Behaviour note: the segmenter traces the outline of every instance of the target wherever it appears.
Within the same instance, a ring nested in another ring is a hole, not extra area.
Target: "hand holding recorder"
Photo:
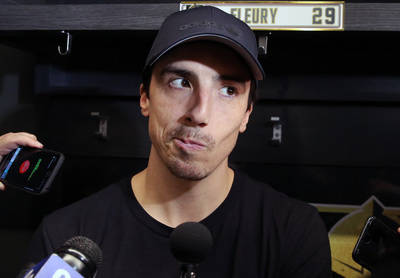
[[[47,192],[64,159],[63,154],[54,151],[43,149],[43,145],[38,141],[34,135],[23,132],[18,133],[8,133],[0,137],[0,154],[1,158],[0,165],[0,189],[3,190],[5,186],[20,189],[33,194],[41,194]]]
[[[23,132],[14,133],[10,132],[0,136],[0,161],[1,163],[3,157],[8,154],[14,150],[19,146],[28,146],[36,148],[43,148],[43,144],[38,141],[35,135],[29,133]],[[4,184],[0,181],[0,190],[4,190],[5,188]]]

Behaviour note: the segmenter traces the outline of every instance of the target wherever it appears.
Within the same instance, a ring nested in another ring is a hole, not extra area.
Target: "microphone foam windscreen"
[[[171,251],[177,260],[183,263],[197,264],[204,260],[211,248],[213,244],[212,236],[210,232],[207,227],[200,223],[196,222],[185,222],[175,228],[170,237],[170,245]]]
[[[63,247],[69,247],[78,251],[87,256],[89,260],[90,260],[95,263],[98,268],[102,262],[102,252],[100,248],[95,242],[88,238],[83,236],[76,236],[66,241]]]

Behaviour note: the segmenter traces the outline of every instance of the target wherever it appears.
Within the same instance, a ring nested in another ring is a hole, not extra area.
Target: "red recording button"
[[[20,165],[19,172],[21,174],[25,173],[29,168],[30,166],[30,162],[31,161],[27,160],[25,161]]]

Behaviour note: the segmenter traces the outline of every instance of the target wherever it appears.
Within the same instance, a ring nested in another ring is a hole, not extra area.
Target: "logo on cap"
[[[224,25],[218,24],[217,22],[213,21],[204,20],[199,22],[197,21],[186,24],[179,26],[178,30],[182,31],[198,27],[212,27],[222,31],[225,31],[231,35],[236,37],[240,35],[240,31],[233,27],[234,26]]]

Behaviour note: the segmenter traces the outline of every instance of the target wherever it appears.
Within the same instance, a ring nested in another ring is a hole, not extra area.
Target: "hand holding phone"
[[[19,147],[7,155],[0,163],[0,182],[4,183],[7,187],[17,188],[33,194],[42,194],[48,191],[52,182],[59,170],[64,160],[64,154],[50,150],[37,148],[23,147]]]
[[[37,137],[33,134],[25,132],[10,132],[0,136],[0,161],[1,163],[3,157],[15,149],[19,146],[27,146],[39,148],[42,148],[43,146],[37,139]],[[0,190],[4,190],[5,188],[4,184],[0,181]]]
[[[0,136],[0,163],[3,155],[4,156],[6,155],[15,149],[20,146],[27,146],[35,148],[42,148],[43,146],[37,139],[37,137],[33,134],[25,132],[10,132]]]

